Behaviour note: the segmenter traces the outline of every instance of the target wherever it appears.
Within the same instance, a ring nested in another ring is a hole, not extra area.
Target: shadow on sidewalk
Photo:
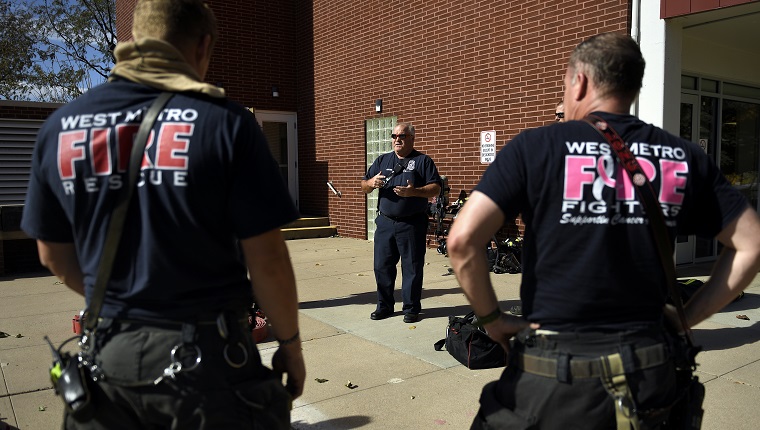
[[[717,329],[693,329],[695,344],[701,345],[703,351],[714,351],[730,349],[740,347],[744,345],[751,344],[760,340],[760,323],[756,323],[749,327],[729,327]]]
[[[372,419],[368,416],[354,415],[355,416],[342,417],[328,420],[313,424],[305,423],[297,421],[292,423],[291,424],[292,429],[297,430],[322,429],[333,429],[337,430],[344,429],[354,429],[362,427],[371,423]]]
[[[327,299],[303,302],[299,304],[299,309],[303,310],[354,305],[368,305],[377,303],[377,293],[373,291],[331,299]],[[451,315],[464,316],[472,310],[469,305],[460,305],[458,306],[451,306],[423,308],[421,313],[423,318],[429,318],[446,317]],[[454,288],[442,289],[423,289],[422,296],[423,299],[451,294],[462,294],[462,290],[458,287]],[[508,311],[514,307],[521,304],[520,299],[500,300],[500,306],[502,310]],[[400,289],[395,289],[394,294],[397,305],[403,302]]]
[[[377,291],[368,292],[330,299],[303,302],[299,304],[299,309],[308,309],[351,305],[368,304],[377,304]],[[449,294],[461,294],[462,290],[458,288],[438,289],[423,289],[422,294],[422,299],[433,297],[441,296]],[[393,293],[397,303],[402,302],[401,297],[401,290],[397,288]]]
[[[27,272],[22,273],[12,274],[8,274],[0,276],[0,282],[10,281],[14,280],[23,279],[27,279],[53,276],[51,272],[46,270],[41,271]],[[1,426],[0,430],[5,430]],[[10,427],[9,427],[10,430],[15,429]]]

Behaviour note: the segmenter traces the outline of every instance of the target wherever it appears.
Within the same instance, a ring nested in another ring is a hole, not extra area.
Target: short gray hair
[[[413,136],[415,136],[415,128],[413,124],[409,122],[398,122],[396,126],[403,126],[405,130],[406,130]]]
[[[635,99],[642,85],[645,66],[645,61],[638,45],[630,36],[618,33],[602,33],[587,39],[578,45],[571,54],[569,61],[569,65],[571,69],[584,72],[597,88],[602,96],[610,95],[627,98],[631,100]]]

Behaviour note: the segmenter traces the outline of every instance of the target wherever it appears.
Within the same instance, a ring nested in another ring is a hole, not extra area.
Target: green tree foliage
[[[33,60],[38,54],[35,45],[35,38],[31,31],[34,21],[33,16],[29,12],[16,7],[7,0],[0,0],[0,99],[14,99],[27,92],[29,84],[27,80],[33,69]]]
[[[0,31],[0,73],[4,72],[7,57],[13,59],[15,66],[10,66],[13,79],[7,80],[9,88],[0,87],[0,98],[19,100],[32,100],[54,102],[68,102],[88,89],[105,81],[114,62],[113,51],[116,43],[115,0],[42,0],[20,3],[16,0],[0,0],[3,24],[7,20],[20,28],[7,30],[5,24]],[[24,35],[25,44],[16,43],[20,33]],[[3,48],[7,45],[11,48],[8,52]]]

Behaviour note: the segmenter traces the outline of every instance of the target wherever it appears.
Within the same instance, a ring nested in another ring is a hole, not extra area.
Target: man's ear
[[[212,48],[212,44],[211,35],[205,35],[198,41],[195,52],[195,64],[198,65],[198,72],[201,76],[202,80],[205,76],[210,60]]]
[[[587,75],[581,71],[575,71],[572,81],[571,86],[572,95],[575,101],[579,101],[583,99],[587,96],[589,90],[588,86],[589,82]]]

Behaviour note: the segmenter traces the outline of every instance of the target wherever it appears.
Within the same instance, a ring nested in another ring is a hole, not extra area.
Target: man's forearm
[[[437,196],[440,192],[441,188],[439,184],[435,183],[431,183],[419,188],[415,188],[416,197],[431,198]]]
[[[84,297],[84,291],[83,274],[80,267],[75,247],[73,243],[59,243],[37,240],[39,258],[42,265],[47,268],[68,287]]]
[[[485,252],[481,246],[471,246],[467,245],[460,247],[455,243],[453,250],[449,247],[449,254],[451,259],[454,272],[464,293],[471,305],[472,310],[479,316],[487,315],[497,308],[499,304],[490,280],[489,270],[488,270]]]
[[[366,194],[368,194],[373,191],[376,188],[372,186],[372,182],[374,181],[374,178],[372,178],[368,180],[362,180],[361,183],[361,187],[362,191]]]
[[[710,316],[719,311],[739,295],[757,275],[760,268],[760,219],[754,210],[747,207],[741,215],[721,231],[717,237],[720,242],[724,244],[724,248],[713,268],[710,278],[685,306],[687,322],[690,326],[696,325]]]
[[[462,209],[452,227],[447,242],[447,246],[454,271],[462,289],[470,302],[473,310],[479,316],[489,315],[498,305],[498,301],[491,283],[484,246],[503,223],[504,217],[497,205],[482,193],[474,193],[469,201]]]
[[[739,295],[754,278],[758,273],[756,257],[743,254],[731,249],[724,249],[714,266],[710,277],[703,287],[690,299],[685,308],[686,320],[690,327],[700,323],[722,309]]]
[[[298,302],[295,278],[290,260],[288,251],[279,229],[252,238],[241,241],[250,275],[253,289],[257,302],[265,312],[275,331],[277,337],[281,340],[287,339],[295,335],[298,331]]]

